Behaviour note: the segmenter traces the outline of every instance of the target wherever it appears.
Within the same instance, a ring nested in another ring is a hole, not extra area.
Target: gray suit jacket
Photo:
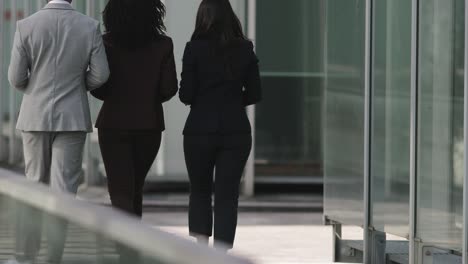
[[[48,131],[52,132],[69,131],[81,131],[92,132],[92,127],[87,92],[100,87],[106,82],[110,74],[104,46],[103,45],[99,22],[76,11],[70,5],[60,4],[48,4],[43,9],[31,16],[18,22],[12,53],[8,76],[11,85],[24,93],[17,125],[17,129],[24,131]]]

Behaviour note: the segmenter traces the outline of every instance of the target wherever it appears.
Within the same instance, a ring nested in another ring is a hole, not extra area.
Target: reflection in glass
[[[379,231],[386,232],[408,238],[409,230],[409,211],[410,123],[411,71],[411,26],[411,1],[403,0],[376,0],[374,6],[374,18],[373,45],[374,49],[372,74],[372,85],[371,156],[371,181],[372,225]]]
[[[464,154],[463,139],[464,54],[464,0],[428,0],[420,2],[420,8],[419,81],[419,97],[418,144],[417,151],[418,155],[417,174],[417,235],[426,243],[430,243],[442,247],[461,249],[462,241],[462,215],[463,159]]]
[[[363,168],[364,134],[364,58],[365,0],[351,0],[347,1],[335,0],[328,0],[327,5],[327,22],[326,29],[327,35],[326,82],[323,130],[325,182],[324,190],[325,194],[325,215],[334,220],[347,224],[362,225],[364,212],[363,207],[363,200],[364,172]]]

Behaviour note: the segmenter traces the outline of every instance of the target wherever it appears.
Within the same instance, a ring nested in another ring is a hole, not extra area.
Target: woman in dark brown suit
[[[110,196],[113,206],[140,217],[142,216],[142,191],[146,176],[159,150],[162,132],[165,128],[162,104],[170,99],[177,93],[178,87],[173,51],[173,44],[171,39],[165,35],[165,27],[163,21],[165,14],[165,8],[161,0],[144,0],[140,1],[124,0],[111,0],[107,5],[103,14],[106,33],[103,37],[111,72],[111,76],[105,86],[92,92],[95,97],[104,101],[96,123],[99,135],[99,141],[107,175]]]

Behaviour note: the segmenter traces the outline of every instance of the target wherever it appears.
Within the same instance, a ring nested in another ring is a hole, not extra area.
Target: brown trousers
[[[99,142],[108,180],[108,185],[111,201],[113,206],[141,218],[142,214],[143,188],[146,177],[156,157],[160,147],[161,141],[161,131],[139,131],[111,130],[99,129]]]

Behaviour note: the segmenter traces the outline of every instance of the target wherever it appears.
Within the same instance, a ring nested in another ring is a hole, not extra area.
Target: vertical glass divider
[[[468,191],[467,185],[468,181],[468,156],[466,152],[468,148],[468,89],[468,25],[468,1],[465,1],[465,36],[464,64],[464,151],[464,170],[463,193],[463,229],[462,264],[468,264],[468,258],[467,254],[468,250]]]
[[[15,126],[16,100],[15,96],[17,91],[12,86],[9,92],[9,160],[8,160],[10,164],[14,164],[16,161],[16,131]],[[17,0],[11,0],[11,23],[10,34],[13,41],[15,34],[16,30],[17,12],[18,14],[17,5]]]
[[[254,188],[255,180],[255,106],[249,106],[247,109],[247,113],[251,123],[252,129],[252,148],[250,156],[246,165],[243,184],[243,194],[246,196],[253,196],[255,192]],[[248,0],[248,23],[247,30],[248,38],[253,41],[255,47],[256,33],[256,6],[257,8],[256,0]]]
[[[370,168],[371,152],[370,154],[371,146],[371,126],[372,92],[371,81],[372,75],[371,73],[372,61],[372,7],[373,0],[365,0],[365,50],[364,97],[365,106],[364,107],[365,112],[364,125],[364,200],[364,208],[365,212],[363,229],[364,235],[364,264],[370,264],[372,259],[371,226],[371,173]]]
[[[416,239],[416,225],[417,217],[416,213],[417,207],[416,202],[417,188],[416,184],[417,168],[417,132],[418,128],[417,124],[418,114],[418,47],[419,40],[418,35],[418,28],[419,0],[412,0],[412,17],[411,28],[412,32],[411,49],[411,108],[410,141],[410,186],[409,203],[410,201],[409,216],[409,264],[416,264],[418,256],[417,255],[418,250],[415,239]]]
[[[4,70],[3,54],[4,52],[4,42],[3,38],[4,34],[3,30],[4,14],[5,10],[4,9],[4,1],[0,1],[0,21],[1,19],[0,28],[0,160],[4,159],[6,154],[5,150],[4,131],[4,111],[3,113],[4,107],[3,102],[4,102],[2,98],[4,98],[4,86],[3,88],[4,80],[4,74],[3,76]]]
[[[323,38],[323,50],[324,54],[323,59],[324,78],[323,91],[323,99],[321,107],[322,115],[321,122],[321,126],[322,130],[321,137],[322,144],[321,145],[321,153],[323,168],[323,196],[324,220],[329,216],[325,215],[326,212],[326,197],[329,197],[327,191],[327,180],[325,168],[325,149],[325,142],[327,142],[327,133],[325,133],[326,123],[327,96],[327,90],[329,78],[328,73],[328,11],[328,0],[322,0],[323,10],[322,14],[323,18],[324,37]],[[335,256],[335,254],[332,255]]]

